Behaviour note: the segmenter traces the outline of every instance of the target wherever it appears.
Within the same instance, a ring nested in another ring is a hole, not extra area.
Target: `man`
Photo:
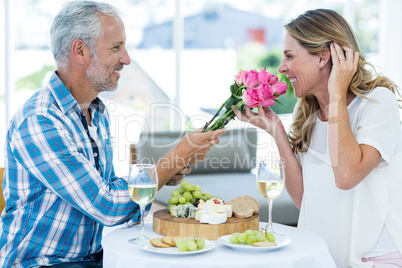
[[[3,186],[6,205],[0,219],[0,267],[39,267],[43,266],[66,267],[101,267],[102,252],[101,241],[103,226],[111,226],[133,220],[138,222],[140,215],[139,206],[131,200],[124,180],[115,176],[112,163],[111,139],[108,114],[102,102],[97,98],[98,92],[116,90],[122,68],[131,62],[125,46],[126,40],[124,25],[115,8],[107,4],[85,1],[67,3],[56,17],[51,28],[52,49],[57,65],[57,71],[53,73],[47,86],[33,95],[13,118],[7,136],[7,141],[4,182]],[[194,132],[187,135],[157,163],[159,188],[166,184],[177,185],[186,173],[190,172],[189,166],[204,158],[210,147],[218,143],[223,130],[207,133]]]

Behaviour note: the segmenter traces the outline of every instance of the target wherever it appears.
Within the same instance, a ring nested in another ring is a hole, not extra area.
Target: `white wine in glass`
[[[131,164],[130,168],[128,180],[128,189],[132,200],[140,206],[141,214],[141,231],[139,236],[135,238],[129,240],[129,242],[136,244],[150,239],[145,235],[144,226],[144,214],[146,205],[150,203],[155,199],[158,189],[158,178],[156,170],[156,166],[153,164]]]
[[[283,163],[282,161],[278,159],[279,160],[262,161],[259,166],[258,171],[256,178],[257,187],[259,192],[264,198],[268,199],[268,223],[265,230],[274,234],[282,234],[274,230],[272,224],[272,212],[273,200],[279,196],[282,192],[284,188],[285,184],[285,175]]]

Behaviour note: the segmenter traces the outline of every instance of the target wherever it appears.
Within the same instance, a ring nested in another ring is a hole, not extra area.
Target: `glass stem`
[[[268,199],[268,225],[267,224],[268,230],[273,230],[272,221],[272,211],[273,201],[272,199]]]
[[[141,217],[141,225],[140,238],[144,238],[145,237],[144,222],[145,206],[146,205],[140,205]]]

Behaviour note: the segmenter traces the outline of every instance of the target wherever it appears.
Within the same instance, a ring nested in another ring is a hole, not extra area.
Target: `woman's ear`
[[[88,61],[90,58],[90,51],[88,47],[84,42],[84,41],[80,39],[76,39],[72,42],[71,49],[71,53],[73,58],[78,65],[85,65]]]
[[[324,50],[320,52],[319,53],[319,67],[321,67],[321,68],[325,66],[326,66],[326,65],[331,59],[331,54],[329,50]]]

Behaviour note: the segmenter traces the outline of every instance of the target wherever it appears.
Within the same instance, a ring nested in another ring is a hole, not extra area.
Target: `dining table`
[[[137,225],[130,227],[122,227],[114,229],[104,236],[102,240],[103,252],[103,268],[136,267],[159,267],[168,268],[187,267],[198,268],[228,267],[233,268],[238,267],[244,268],[251,267],[304,268],[337,268],[329,252],[326,241],[318,235],[312,232],[294,227],[281,224],[273,224],[274,229],[283,234],[283,237],[278,236],[278,242],[282,239],[287,242],[280,247],[276,248],[268,248],[264,249],[251,246],[234,246],[223,241],[223,237],[216,240],[207,240],[203,250],[195,251],[180,252],[175,248],[165,250],[162,248],[155,248],[149,244],[149,241],[141,244],[133,244],[128,242],[129,239],[139,235],[141,226]],[[149,222],[144,225],[146,235],[151,238],[163,237],[154,231],[152,222]],[[265,228],[267,223],[260,221],[260,228]]]

